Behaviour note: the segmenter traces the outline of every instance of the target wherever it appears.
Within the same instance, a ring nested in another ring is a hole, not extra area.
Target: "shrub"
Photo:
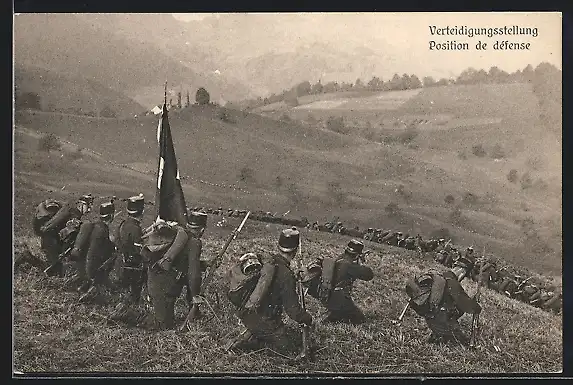
[[[524,189],[530,188],[533,184],[533,182],[529,173],[527,172],[524,174],[523,174],[520,180],[521,188]]]
[[[291,117],[285,112],[286,113],[283,113],[279,119],[284,122],[288,122],[292,121]]]
[[[500,145],[498,144],[496,144],[493,148],[490,155],[493,159],[501,159],[505,157],[505,155],[504,151]]]
[[[449,194],[445,197],[445,199],[444,200],[446,204],[453,204],[455,201],[455,199],[453,195]]]
[[[518,178],[517,170],[515,169],[511,169],[513,170],[510,170],[507,176],[508,181],[512,183],[516,183]]]
[[[467,159],[467,155],[466,155],[465,151],[458,151],[458,158],[464,160],[466,160]]]
[[[343,117],[338,117],[330,116],[327,121],[326,124],[326,128],[334,132],[340,133],[342,134],[346,134],[351,130],[345,126]]]
[[[394,216],[398,214],[399,212],[399,208],[397,204],[393,202],[392,202],[385,206],[385,213],[390,216]]]
[[[254,172],[251,168],[247,167],[243,167],[240,171],[239,179],[244,182],[248,182],[247,183],[253,180],[254,178]]]
[[[483,144],[477,144],[472,147],[472,153],[476,156],[480,157],[484,157],[486,154],[486,152],[482,145]]]
[[[54,134],[50,133],[49,134],[45,134],[40,138],[38,146],[38,149],[42,151],[59,150],[61,149],[61,144],[59,140]]]
[[[466,192],[468,193],[464,194],[463,201],[464,203],[469,204],[474,204],[478,202],[478,197],[474,194],[470,192]]]

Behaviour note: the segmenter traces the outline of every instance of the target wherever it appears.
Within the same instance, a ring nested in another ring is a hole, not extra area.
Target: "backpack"
[[[229,281],[229,287],[227,296],[231,303],[240,310],[256,310],[270,289],[276,269],[276,265],[272,263],[264,263],[260,270],[254,274],[246,275],[242,272],[240,265],[236,265],[230,270]]]
[[[431,272],[423,275],[414,279],[409,279],[406,284],[406,292],[411,299],[410,303],[413,310],[419,315],[424,317],[438,309],[441,304],[445,294],[446,280],[440,274]]]
[[[81,227],[82,222],[76,218],[72,218],[66,222],[65,227],[59,231],[59,235],[60,239],[64,244],[69,245],[73,245]]]
[[[339,258],[324,258],[322,262],[322,267],[320,283],[318,290],[318,296],[321,302],[324,303],[328,302],[334,285],[333,283],[336,264]]]
[[[87,249],[90,241],[91,235],[94,225],[92,222],[83,222],[79,228],[78,232],[74,241],[73,248],[78,250],[77,254],[73,253],[70,256],[71,261],[84,260],[87,253]]]
[[[59,210],[63,206],[60,202],[53,199],[47,199],[39,204],[36,208],[34,215],[33,222],[33,228],[35,235],[40,236],[42,235],[40,228],[52,218]],[[46,206],[51,206],[49,208]]]

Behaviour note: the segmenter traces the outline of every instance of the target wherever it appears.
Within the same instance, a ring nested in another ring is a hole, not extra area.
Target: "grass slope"
[[[301,372],[422,373],[480,373],[557,372],[562,370],[562,318],[485,290],[482,296],[483,305],[481,347],[474,351],[455,346],[434,346],[423,343],[428,332],[423,320],[409,312],[402,325],[397,327],[390,322],[398,316],[407,298],[402,290],[404,279],[429,268],[441,269],[430,258],[422,257],[404,250],[367,242],[367,248],[373,251],[367,264],[375,270],[374,281],[356,284],[355,295],[357,304],[364,310],[369,322],[359,327],[344,325],[318,325],[312,334],[319,349],[316,362],[306,367],[267,350],[244,354],[227,355],[221,346],[241,330],[225,298],[217,307],[211,292],[208,299],[215,312],[205,309],[206,317],[196,324],[191,332],[183,334],[175,331],[151,332],[107,323],[106,317],[111,311],[118,297],[115,293],[98,305],[82,305],[77,303],[77,294],[62,291],[58,280],[44,277],[35,269],[14,274],[14,369],[24,372],[47,371],[75,372],[109,371],[211,373]],[[21,160],[16,179],[15,225],[17,242],[30,242],[37,253],[37,239],[31,236],[29,221],[35,203],[46,196],[46,192],[33,183],[37,178],[24,178],[30,166],[39,167]],[[223,274],[229,266],[229,260],[252,248],[272,250],[281,227],[248,221],[244,232],[228,249],[226,259],[216,275],[213,287],[218,291],[224,287]],[[90,179],[101,183],[98,189],[91,186],[93,194],[100,196],[121,190],[121,185],[128,184],[134,188],[147,184],[140,180],[114,179],[124,175],[113,169],[97,178],[93,170],[80,165],[57,169],[68,179],[82,171],[90,173]],[[307,260],[318,255],[329,255],[339,252],[347,242],[347,238],[303,230],[303,257]],[[211,221],[205,236],[205,256],[211,256],[219,250],[238,219],[231,219],[225,227],[217,228]],[[182,297],[176,308],[178,322],[182,322],[186,309]],[[316,301],[309,299],[309,311],[317,317],[322,310]],[[52,163],[42,160],[53,177],[58,158],[53,158]],[[293,339],[300,338],[295,324],[286,320]],[[49,194],[64,199],[72,197],[66,189]],[[466,314],[461,320],[463,327],[468,329],[472,317]],[[470,294],[476,290],[472,282],[463,284]],[[149,209],[143,223],[148,224],[154,215]],[[114,223],[118,224],[125,213],[121,213]]]

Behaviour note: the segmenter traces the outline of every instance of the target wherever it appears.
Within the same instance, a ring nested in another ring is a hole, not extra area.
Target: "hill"
[[[163,94],[163,84],[166,80],[170,87],[188,89],[194,95],[196,89],[202,86],[208,89],[214,99],[224,95],[226,100],[238,99],[249,95],[248,89],[235,81],[226,82],[224,77],[198,72],[187,63],[193,60],[166,54],[155,42],[144,35],[139,38],[121,33],[122,29],[117,27],[121,20],[121,15],[116,18],[94,14],[77,15],[73,14],[21,14],[15,17],[14,28],[14,62],[18,65],[39,67],[75,78],[80,77],[98,82],[107,87],[127,95],[150,109],[160,101],[154,96]]]
[[[42,109],[48,111],[69,111],[76,113],[97,115],[106,108],[111,108],[119,116],[133,116],[145,112],[147,108],[131,99],[124,94],[104,86],[98,82],[80,77],[75,77],[35,67],[24,67],[18,66],[14,69],[16,96],[26,93],[33,93],[39,96]]]
[[[14,276],[14,368],[23,372],[43,371],[80,372],[102,371],[117,372],[253,373],[257,372],[362,373],[513,373],[558,372],[562,370],[562,318],[486,290],[482,291],[482,331],[479,349],[469,350],[455,346],[426,345],[427,329],[422,319],[409,312],[400,327],[392,323],[404,305],[406,297],[402,290],[404,280],[428,268],[442,268],[431,260],[405,250],[368,242],[366,247],[372,251],[367,263],[375,272],[374,281],[357,283],[354,293],[358,306],[364,309],[368,322],[358,327],[341,325],[318,325],[313,331],[313,338],[318,348],[317,361],[307,366],[291,362],[288,358],[263,350],[243,355],[226,355],[221,346],[240,331],[226,298],[217,304],[211,293],[207,296],[213,310],[205,309],[206,316],[188,333],[182,334],[174,331],[152,332],[129,328],[106,321],[118,298],[114,293],[96,305],[77,304],[77,293],[63,292],[57,279],[45,278],[35,269],[17,271]],[[153,193],[154,178],[87,156],[72,160],[73,147],[65,146],[64,151],[40,152],[35,150],[38,138],[17,130],[15,140],[15,227],[16,243],[29,242],[37,253],[37,239],[32,237],[29,221],[36,203],[47,196],[68,199],[88,191],[99,197],[114,195],[125,197],[140,191],[151,197]],[[244,230],[227,251],[227,257],[215,277],[213,290],[222,290],[225,285],[223,276],[232,258],[254,247],[272,249],[281,226],[265,225],[249,220]],[[338,252],[348,239],[325,233],[303,231],[303,258],[307,261],[318,254]],[[219,250],[238,219],[229,218],[227,225],[218,228],[210,217],[204,240],[205,255],[212,255]],[[177,322],[181,322],[186,309],[182,298],[176,305]],[[314,317],[322,311],[317,301],[308,300],[308,308]],[[143,223],[147,225],[155,217],[152,208],[148,206]],[[288,332],[296,339],[300,335],[295,325],[287,321]],[[126,214],[121,203],[117,209],[124,211],[114,220],[112,231]],[[468,331],[471,317],[467,315],[461,318],[462,327]],[[471,282],[464,282],[467,292],[474,293],[475,285]],[[197,192],[188,184],[185,188],[186,197]]]
[[[498,141],[492,135],[500,128],[491,127],[491,136],[481,136],[474,130],[445,131],[441,149],[431,149],[431,139],[415,141],[413,147],[379,144],[355,136],[343,135],[286,121],[276,121],[260,116],[213,106],[192,106],[186,109],[171,111],[170,118],[180,170],[190,187],[189,202],[283,212],[289,211],[296,216],[325,221],[337,216],[348,226],[389,228],[428,236],[440,228],[447,228],[455,241],[464,244],[487,245],[487,250],[504,259],[543,273],[561,274],[560,181],[555,165],[545,162],[536,170],[527,167],[526,161],[531,152],[521,151],[498,162],[489,157],[481,158],[472,155],[465,161],[459,160],[458,151],[470,153],[474,140],[479,138],[489,152],[489,145]],[[92,149],[117,163],[150,173],[155,172],[157,116],[132,119],[102,119],[41,113],[21,112],[16,115],[17,125],[42,132],[52,132],[82,147]],[[544,182],[546,187],[523,189],[507,180],[506,176],[512,167],[518,169],[520,177],[526,170],[532,179]],[[508,138],[519,136],[527,143],[528,137],[521,132],[534,126],[508,125]],[[538,238],[531,240],[523,224],[532,222]],[[457,133],[458,137],[449,147],[446,132]],[[446,195],[452,195],[457,204],[453,205],[444,202]],[[389,215],[386,209],[392,202],[399,209]],[[555,155],[544,150],[548,147],[541,147],[540,155]],[[420,128],[420,139],[426,135]],[[429,139],[434,131],[427,130]],[[397,192],[401,184],[404,192]]]

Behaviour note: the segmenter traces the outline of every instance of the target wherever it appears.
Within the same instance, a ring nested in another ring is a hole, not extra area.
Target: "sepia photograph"
[[[558,374],[563,372],[562,207],[562,13],[556,12],[310,13],[13,13],[13,163],[12,376],[105,374],[210,376],[313,375],[424,376],[494,374]]]

